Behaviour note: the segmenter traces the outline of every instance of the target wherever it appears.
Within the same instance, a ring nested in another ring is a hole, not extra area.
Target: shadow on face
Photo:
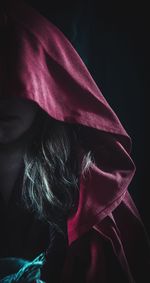
[[[13,96],[15,97],[0,97],[0,144],[7,144],[12,142],[18,139],[23,135],[28,132],[34,121],[37,113],[37,111],[39,108],[37,104],[33,101],[24,98],[20,98]]]

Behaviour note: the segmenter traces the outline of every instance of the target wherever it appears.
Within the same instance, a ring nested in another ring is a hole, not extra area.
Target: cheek
[[[20,109],[18,110],[18,114],[17,112],[20,121],[19,122],[21,123],[18,123],[18,128],[23,128],[20,130],[25,131],[29,128],[30,128],[34,121],[37,114],[37,112],[38,108],[34,105],[30,104],[27,102],[22,105],[20,105]]]
[[[36,114],[34,113],[29,113],[23,116],[24,117],[19,117],[19,119],[13,122],[13,121],[8,122],[10,123],[4,124],[0,123],[0,143],[10,143],[16,140],[22,136],[23,135],[27,136],[29,135],[28,131],[32,125],[35,119]]]
[[[30,135],[29,130],[33,123],[37,114],[38,107],[34,104],[29,101],[19,100],[15,100],[15,99],[11,101],[11,104],[9,100],[8,102],[3,105],[3,115],[9,115],[14,116],[14,119],[7,121],[9,122],[4,122],[0,121],[0,143],[8,143],[13,141],[19,138],[24,134]]]
[[[26,115],[22,116],[18,122],[18,124],[16,126],[16,131],[24,132],[28,130],[32,125],[35,119],[36,115],[36,113],[28,113],[30,112],[26,113]]]
[[[13,141],[19,134],[18,127],[14,127],[16,126],[10,124],[8,125],[1,125],[0,123],[0,143],[7,143]]]
[[[15,124],[14,122],[13,128],[11,130],[11,134],[14,136],[20,136],[24,134],[25,132],[28,136],[28,133],[26,133],[31,127],[35,120],[36,116],[36,111],[28,111],[30,110],[26,111],[23,115],[20,115],[20,116],[18,120],[18,122],[17,120]]]

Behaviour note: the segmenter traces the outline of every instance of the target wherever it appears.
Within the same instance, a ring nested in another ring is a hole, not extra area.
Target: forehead
[[[13,104],[17,103],[18,104],[27,104],[25,105],[30,104],[36,104],[33,100],[22,97],[16,96],[9,95],[11,96],[5,95],[7,96],[0,96],[0,105],[9,104],[13,103]]]

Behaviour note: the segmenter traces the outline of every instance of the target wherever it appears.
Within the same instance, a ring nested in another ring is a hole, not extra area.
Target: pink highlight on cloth
[[[25,97],[34,101],[52,117],[61,121],[83,125],[88,136],[88,141],[97,158],[97,165],[93,165],[88,176],[80,179],[80,196],[77,211],[68,220],[68,236],[70,248],[64,267],[62,282],[74,282],[73,276],[75,268],[75,255],[79,253],[84,262],[87,255],[83,245],[87,245],[90,256],[90,264],[88,269],[84,271],[87,283],[107,282],[106,274],[107,264],[103,242],[108,242],[111,246],[113,251],[126,275],[128,282],[143,282],[137,280],[140,267],[144,277],[149,271],[149,248],[144,228],[138,212],[128,192],[128,187],[135,173],[135,166],[130,156],[131,148],[131,139],[97,86],[83,62],[69,41],[58,28],[33,9],[20,0],[13,0],[5,2],[5,12],[7,16],[7,25],[0,26],[3,31],[0,48],[0,89],[3,95],[15,95]],[[82,241],[85,236],[85,242]]]

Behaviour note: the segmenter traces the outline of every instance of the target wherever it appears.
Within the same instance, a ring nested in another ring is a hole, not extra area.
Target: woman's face
[[[17,140],[24,135],[26,137],[25,133],[27,134],[35,118],[37,112],[38,106],[37,104],[30,100],[24,99],[25,98],[20,98],[13,96],[15,97],[0,97],[0,144],[8,144],[13,142]]]

